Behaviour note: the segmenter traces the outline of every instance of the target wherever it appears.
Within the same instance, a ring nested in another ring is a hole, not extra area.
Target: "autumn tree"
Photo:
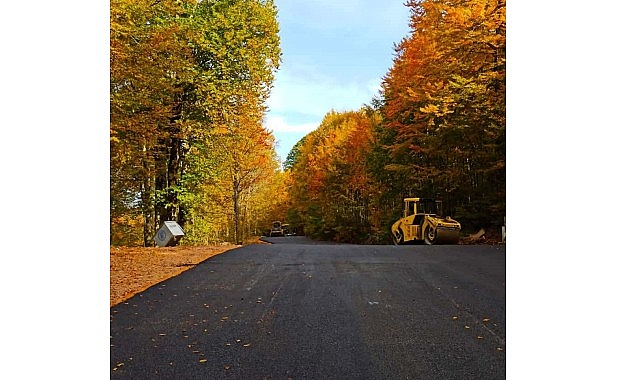
[[[284,166],[291,173],[289,191],[291,202],[288,218],[304,225],[307,234],[315,238],[360,242],[388,242],[389,226],[398,218],[404,196],[439,197],[445,202],[445,212],[461,221],[466,229],[499,224],[505,214],[505,2],[496,0],[459,0],[446,2],[435,0],[410,0],[407,4],[411,11],[411,33],[396,46],[394,62],[384,79],[380,96],[357,112],[328,113],[318,128],[299,141],[289,153]]]
[[[121,218],[127,224],[140,218],[139,222],[143,229],[140,240],[149,243],[155,225],[154,204],[158,155],[161,141],[166,138],[164,128],[174,116],[175,99],[180,93],[176,80],[178,75],[184,78],[188,76],[189,61],[187,57],[188,47],[181,43],[180,22],[175,20],[175,15],[182,15],[182,10],[173,4],[163,2],[115,0],[111,3],[111,165],[112,233],[119,228],[113,224]]]
[[[308,134],[295,146],[290,155],[291,186],[288,191],[292,202],[289,218],[303,225],[306,234],[312,237],[341,241],[356,242],[366,239],[370,231],[369,212],[371,204],[370,194],[372,190],[366,168],[365,158],[371,146],[372,117],[363,110],[347,112],[329,112],[316,130]]]
[[[278,164],[273,147],[274,141],[273,136],[259,125],[241,132],[237,131],[230,133],[229,138],[223,145],[229,154],[227,167],[233,206],[234,240],[240,243],[245,236],[244,232],[239,228],[242,220],[246,226],[248,221],[247,211],[251,205],[250,200],[261,184],[269,180],[275,173],[278,168]]]
[[[381,186],[385,186],[393,196],[431,196],[443,198],[450,214],[455,214],[465,225],[476,227],[499,222],[505,213],[505,2],[500,0],[421,1],[411,0],[407,3],[411,10],[411,34],[397,46],[394,64],[384,79],[380,110],[383,116],[383,124],[375,136],[380,145],[373,150],[389,154],[380,157],[385,163],[382,168],[393,174],[388,182],[380,175]],[[405,186],[399,188],[392,182],[404,179]]]
[[[154,232],[163,220],[177,220],[180,224],[212,223],[210,219],[204,219],[197,213],[208,208],[201,203],[229,201],[229,194],[217,192],[197,182],[212,183],[228,175],[230,166],[241,165],[228,152],[247,149],[247,139],[256,138],[255,144],[265,147],[270,144],[269,137],[255,131],[262,129],[261,124],[274,73],[280,63],[280,52],[276,8],[271,0],[186,1],[180,2],[113,0],[111,10],[111,93],[112,225],[119,220],[118,215],[142,216],[144,245],[150,245]],[[266,162],[274,155],[268,150],[261,150]],[[227,204],[220,203],[219,208],[222,214]]]

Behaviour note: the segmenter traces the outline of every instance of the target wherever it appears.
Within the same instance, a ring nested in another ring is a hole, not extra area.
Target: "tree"
[[[228,130],[241,131],[239,126],[250,123],[255,130],[262,120],[274,73],[280,62],[280,52],[276,11],[273,1],[265,0],[186,1],[173,2],[113,0],[111,10],[111,96],[112,222],[117,221],[118,214],[143,215],[143,244],[151,245],[154,232],[163,220],[178,220],[180,224],[198,223],[203,219],[196,215],[196,210],[205,210],[198,202],[209,202],[205,193],[220,201],[226,200],[225,194],[216,194],[195,183],[198,179],[209,180],[223,172],[217,169],[227,166],[228,155],[218,153],[229,141]]]
[[[372,190],[366,168],[365,158],[371,146],[371,132],[374,121],[371,115],[362,110],[342,113],[332,111],[327,114],[319,127],[298,142],[290,154],[291,162],[290,168],[292,183],[288,191],[292,203],[288,218],[302,221],[306,234],[316,238],[333,239],[339,241],[355,242],[365,240],[371,231],[369,219]]]
[[[383,116],[383,128],[378,131],[377,140],[384,143],[379,147],[390,154],[385,168],[406,178],[408,183],[397,196],[426,194],[443,198],[451,213],[456,212],[465,224],[472,225],[500,222],[505,212],[505,2],[499,0],[415,1],[408,2],[411,12],[411,35],[402,40],[396,48],[394,64],[384,79],[381,112]]]
[[[179,75],[186,78],[188,65],[186,45],[180,43],[180,18],[175,22],[175,15],[182,14],[181,8],[171,3],[153,3],[149,1],[113,0],[111,7],[111,100],[111,176],[112,222],[138,209],[143,213],[143,223],[142,240],[148,245],[155,226],[154,203],[156,164],[160,141],[165,138],[163,128],[174,115],[175,101],[178,91],[175,78]]]

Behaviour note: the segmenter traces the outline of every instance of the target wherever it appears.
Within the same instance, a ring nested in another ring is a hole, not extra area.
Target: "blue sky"
[[[394,45],[409,33],[409,9],[403,5],[405,0],[306,0],[275,0],[278,14],[283,62],[275,80],[271,95],[267,103],[269,109],[265,121],[266,128],[272,131],[277,141],[277,152],[283,161],[295,143],[319,125],[326,113],[333,109],[337,111],[357,110],[364,104],[369,104],[378,91],[382,79],[392,64]]]

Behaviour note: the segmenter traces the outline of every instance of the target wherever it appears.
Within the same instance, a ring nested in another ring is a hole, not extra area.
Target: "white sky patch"
[[[382,79],[378,79],[376,80],[372,80],[367,83],[367,86],[368,90],[371,94],[371,98],[372,98],[379,95],[382,90]]]
[[[377,95],[381,84],[381,79],[376,78],[363,82],[351,82],[341,83],[335,78],[318,73],[314,68],[303,64],[297,64],[290,68],[286,67],[281,71],[277,73],[275,84],[270,97],[267,102],[269,110],[266,115],[265,122],[265,128],[272,131],[277,141],[277,152],[281,159],[285,158],[295,143],[301,138],[318,127],[327,113],[333,110],[338,112],[359,110],[363,105],[370,104],[373,97]]]
[[[272,132],[276,140],[276,151],[282,163],[285,160],[294,145],[303,137],[317,128],[320,124],[320,119],[318,122],[300,123],[295,123],[289,122],[285,117],[278,115],[270,114],[266,116],[264,125],[266,129]]]
[[[333,78],[318,76],[292,77],[283,72],[277,78],[271,95],[267,103],[271,113],[281,114],[291,112],[307,115],[311,118],[320,119],[331,110],[342,111],[357,110],[364,104],[369,104],[372,98],[377,93],[381,81],[371,81],[367,83],[338,83]]]
[[[306,134],[312,131],[318,127],[320,123],[307,123],[295,124],[287,122],[284,117],[276,115],[268,115],[265,120],[265,128],[271,131],[275,134],[290,133],[301,133],[301,132]]]

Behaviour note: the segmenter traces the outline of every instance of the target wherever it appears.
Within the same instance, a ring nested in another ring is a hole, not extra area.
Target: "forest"
[[[183,2],[111,0],[110,81],[111,245],[153,246],[153,236],[163,221],[175,220],[186,230],[182,244],[199,245],[244,241],[269,229],[272,220],[281,220],[311,238],[353,243],[390,244],[389,226],[401,215],[403,197],[416,196],[442,199],[447,214],[462,223],[463,232],[498,229],[505,217],[506,155],[506,43],[505,0],[408,0],[410,33],[395,45],[393,65],[382,79],[381,91],[359,109],[340,113],[330,109],[318,127],[299,141],[281,164],[275,150],[274,135],[263,126],[266,105],[281,58],[277,8],[272,0],[193,0]]]

